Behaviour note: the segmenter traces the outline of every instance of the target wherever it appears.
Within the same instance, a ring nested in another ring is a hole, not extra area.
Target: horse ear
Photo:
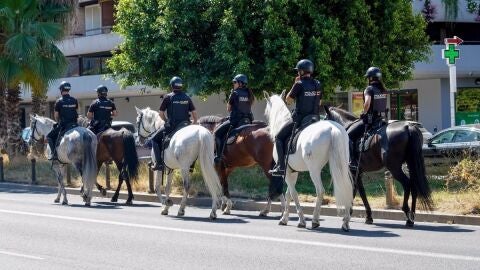
[[[35,115],[31,114],[29,114],[31,120],[35,119]]]
[[[329,117],[331,115],[330,108],[330,106],[328,105],[324,105],[325,112]]]
[[[137,107],[135,105],[135,107],[137,114],[141,114],[141,110]]]

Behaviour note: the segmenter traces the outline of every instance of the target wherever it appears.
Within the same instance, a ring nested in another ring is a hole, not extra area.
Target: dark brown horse
[[[138,169],[139,165],[134,136],[129,130],[122,128],[119,130],[115,130],[111,128],[97,135],[98,141],[97,151],[96,155],[98,172],[104,163],[114,162],[119,172],[118,186],[114,194],[111,199],[112,202],[117,202],[119,193],[124,180],[126,182],[128,193],[126,204],[131,206],[133,198],[133,195],[130,180],[136,181],[138,177]],[[97,181],[96,186],[102,194],[106,195],[106,190]],[[84,126],[89,122],[84,119],[79,119],[79,124]]]
[[[274,163],[272,155],[273,151],[273,144],[268,132],[266,123],[255,121],[253,123],[244,127],[239,133],[235,142],[226,145],[224,151],[222,163],[216,166],[217,173],[219,174],[224,196],[226,197],[222,206],[225,214],[229,214],[232,207],[228,185],[228,177],[236,168],[243,167],[251,167],[257,164],[261,167],[265,175],[269,180],[269,186],[268,203],[265,209],[260,212],[260,216],[266,216],[270,211],[271,205],[271,201],[280,196],[281,203],[284,204],[283,189],[283,181],[282,177],[274,177],[267,172],[273,167]],[[213,132],[215,127],[222,122],[222,118],[215,116],[207,116],[199,119],[199,123]]]
[[[426,177],[425,167],[422,152],[422,144],[423,140],[421,131],[415,126],[411,125],[404,121],[399,121],[390,124],[372,140],[367,151],[363,152],[360,159],[358,177],[355,181],[355,193],[358,189],[366,210],[366,223],[370,224],[373,223],[372,214],[366,195],[361,177],[363,172],[377,171],[385,167],[390,171],[394,178],[400,182],[404,190],[404,197],[402,209],[406,215],[406,226],[413,227],[414,223],[417,194],[425,209],[429,211],[433,210],[433,202],[431,198],[431,192]],[[335,121],[343,125],[348,130],[352,123],[360,120],[352,114],[344,110],[334,107],[325,106],[325,110],[327,115],[327,119]],[[402,169],[402,165],[406,162],[409,173],[409,178]],[[408,203],[410,192],[412,196],[411,210]],[[355,175],[356,171],[351,173]]]

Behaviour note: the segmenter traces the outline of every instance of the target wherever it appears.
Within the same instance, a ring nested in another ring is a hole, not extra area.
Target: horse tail
[[[435,206],[431,197],[431,191],[426,177],[426,173],[424,160],[422,150],[423,136],[420,130],[416,127],[410,124],[408,128],[409,133],[409,137],[407,151],[407,164],[409,171],[410,178],[419,196],[420,202],[425,209],[431,212]]]
[[[128,173],[129,179],[134,179],[132,180],[137,181],[138,177],[139,162],[137,153],[136,149],[135,140],[132,133],[130,132],[123,132],[123,136],[124,157],[124,161]]]
[[[199,132],[200,145],[199,154],[199,160],[201,169],[205,183],[212,197],[216,202],[222,196],[222,190],[219,177],[214,167],[214,138],[212,134],[206,129],[202,128]]]
[[[83,183],[85,187],[87,197],[90,197],[92,189],[96,182],[97,172],[97,162],[96,158],[97,144],[98,143],[95,135],[87,130],[82,134],[83,142],[83,160],[82,177]]]
[[[348,213],[353,205],[353,181],[351,173],[348,166],[349,160],[349,139],[345,130],[335,123],[331,130],[331,141],[329,161],[330,170],[334,187],[334,193],[338,211],[342,205]]]

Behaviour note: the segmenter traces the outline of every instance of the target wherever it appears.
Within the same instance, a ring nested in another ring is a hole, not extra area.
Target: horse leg
[[[111,202],[117,202],[118,200],[120,190],[123,183],[123,176],[122,178],[120,173],[118,180],[119,178],[117,188],[114,194],[111,199]]]
[[[360,195],[365,208],[366,214],[366,218],[365,223],[368,224],[373,224],[372,211],[368,201],[367,197],[363,183],[361,174],[359,174],[358,177],[355,182],[357,183],[358,192]]]
[[[106,189],[97,182],[95,184],[97,188],[101,194],[101,195],[105,197],[107,192]],[[103,161],[98,161],[97,159],[97,177],[99,172],[99,171],[102,165]]]
[[[66,175],[66,165],[60,165],[59,169],[60,172],[58,176],[59,176],[58,180],[60,185],[61,191],[63,195],[63,198],[62,205],[68,205],[67,195],[64,183],[63,182],[63,175]]]
[[[161,180],[162,174],[164,172],[160,171],[154,171],[155,187],[155,191],[157,195],[157,197],[160,203],[162,203],[162,197],[161,193],[162,179]]]
[[[404,195],[402,207],[402,211],[405,213],[406,217],[406,226],[409,227],[413,227],[414,225],[414,221],[410,218],[414,216],[413,215],[408,205],[408,201],[410,196],[411,187],[410,180],[405,174],[402,169],[400,165],[398,168],[388,168],[392,174],[392,176],[396,179],[401,183],[404,190]],[[413,204],[413,199],[412,201],[412,206]],[[413,193],[412,191],[412,195],[413,197]]]
[[[299,219],[299,223],[298,223],[297,227],[301,228],[305,228],[306,224],[304,215],[303,210],[301,206],[299,201],[298,194],[295,187],[297,181],[298,175],[298,173],[291,173],[287,172],[286,176],[286,180],[290,194],[292,198],[295,203],[296,208]]]
[[[182,169],[181,172],[183,183],[183,194],[177,216],[184,216],[185,214],[185,209],[187,200],[188,192],[190,187],[189,180],[189,170],[187,169]]]
[[[310,176],[315,187],[317,196],[316,197],[315,207],[313,212],[312,221],[312,229],[316,228],[320,226],[320,223],[319,218],[324,194],[324,190],[323,185],[321,179],[321,172],[314,169],[313,170],[309,170],[310,172]]]
[[[288,184],[287,187],[285,194],[285,202],[283,206],[283,211],[279,225],[287,225],[289,218],[290,203],[292,198],[289,191]]]
[[[53,165],[54,167],[54,171],[57,179],[58,185],[58,191],[56,199],[55,198],[54,203],[60,203],[61,196],[64,188],[63,181],[63,177],[61,171],[61,170],[59,167],[59,165]],[[65,198],[64,196],[64,200],[65,202]]]
[[[169,197],[171,189],[171,185],[173,176],[173,174],[174,173],[170,172],[167,177],[167,181],[165,189],[165,197],[164,208],[161,213],[163,215],[168,215],[168,211],[169,209],[173,204],[173,203]]]
[[[222,202],[221,211],[222,209],[224,215],[230,215],[233,204],[231,197],[229,193],[228,181],[228,177],[231,172],[232,171],[226,168],[221,168],[220,179],[221,184],[223,191],[224,196],[222,198]]]
[[[126,201],[126,205],[131,205],[134,203],[132,202],[134,198],[131,185],[130,180],[126,171],[124,171],[125,182],[126,182],[128,192],[128,196]]]

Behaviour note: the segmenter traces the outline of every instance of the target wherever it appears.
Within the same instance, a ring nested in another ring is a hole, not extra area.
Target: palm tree
[[[71,11],[71,6],[66,6],[53,1],[27,0],[1,0],[0,5],[0,23],[1,27],[0,52],[0,81],[4,82],[7,90],[6,102],[7,120],[7,152],[14,157],[19,149],[21,128],[19,122],[20,83],[29,89],[47,89],[49,83],[62,75],[66,66],[66,60],[64,56],[54,43],[64,37],[64,28],[60,21]]]

